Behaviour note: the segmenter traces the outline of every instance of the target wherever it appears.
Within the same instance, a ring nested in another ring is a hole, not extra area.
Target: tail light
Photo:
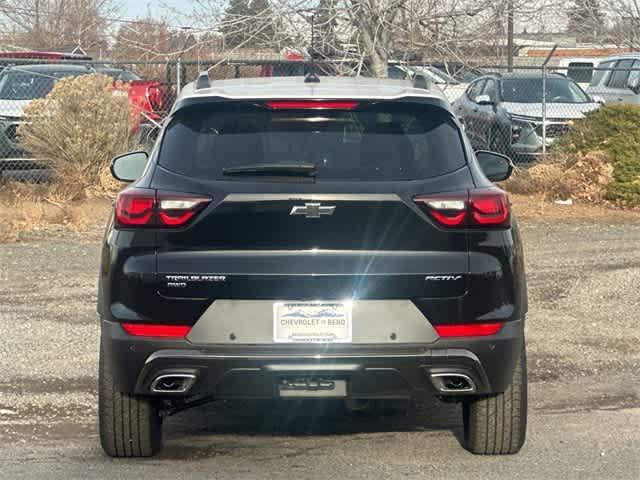
[[[499,332],[502,328],[504,324],[503,322],[495,322],[491,323],[476,323],[445,325],[439,325],[433,326],[437,334],[441,337],[462,337],[485,336],[493,335]]]
[[[358,106],[358,102],[352,101],[328,101],[306,100],[286,100],[284,101],[270,101],[266,103],[267,107],[273,110],[353,110]]]
[[[175,338],[186,338],[191,329],[191,326],[179,325],[153,324],[129,323],[122,323],[121,326],[126,333],[133,336],[152,337]]]
[[[134,188],[122,191],[117,197],[115,208],[116,221],[118,226],[128,228],[144,227],[159,228],[176,228],[183,227],[211,202],[211,198],[186,194],[164,192],[148,189]]]
[[[152,111],[162,111],[164,106],[164,100],[162,90],[159,85],[155,84],[147,87],[146,95],[150,106]]]
[[[427,214],[439,224],[447,228],[462,228],[466,227],[485,228],[507,228],[510,224],[510,207],[507,193],[497,188],[489,188],[449,194],[421,196],[414,198],[414,202]]]

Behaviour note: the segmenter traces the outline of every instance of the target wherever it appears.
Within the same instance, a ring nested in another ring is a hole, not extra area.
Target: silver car
[[[600,62],[597,69],[594,72],[590,85],[587,90],[588,94],[602,98],[605,103],[613,103],[640,104],[640,53],[633,53],[609,57]]]

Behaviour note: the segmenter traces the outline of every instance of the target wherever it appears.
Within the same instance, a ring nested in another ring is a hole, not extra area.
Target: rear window
[[[567,72],[567,76],[575,81],[579,83],[588,83],[591,81],[593,73],[593,68],[594,66],[592,62],[572,62],[568,64]]]
[[[413,104],[383,103],[359,105],[355,110],[270,110],[264,106],[233,103],[186,108],[180,111],[172,118],[164,134],[159,156],[160,165],[171,171],[193,177],[209,179],[233,179],[223,174],[223,169],[248,165],[310,163],[316,166],[316,179],[365,180],[401,180],[433,177],[459,169],[466,164],[460,132],[447,112],[437,107]]]

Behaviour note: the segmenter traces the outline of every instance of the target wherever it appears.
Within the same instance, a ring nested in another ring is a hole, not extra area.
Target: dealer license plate
[[[285,343],[348,343],[352,341],[352,302],[276,302],[273,307],[274,315],[274,342]]]

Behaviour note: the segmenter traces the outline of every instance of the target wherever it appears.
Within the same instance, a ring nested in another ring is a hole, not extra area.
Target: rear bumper
[[[347,381],[347,396],[355,398],[403,398],[437,392],[430,377],[434,373],[457,373],[469,377],[475,385],[474,394],[486,394],[504,391],[510,383],[523,340],[523,321],[508,322],[498,335],[468,339],[439,339],[429,344],[308,345],[197,345],[186,341],[144,339],[128,336],[116,322],[103,321],[102,335],[105,349],[109,350],[117,385],[121,391],[133,394],[170,396],[179,394],[157,394],[152,391],[151,385],[158,376],[174,373],[194,374],[196,379],[187,395],[211,395],[221,399],[242,398],[273,398],[278,396],[277,386],[282,379],[298,378],[343,379]]]

